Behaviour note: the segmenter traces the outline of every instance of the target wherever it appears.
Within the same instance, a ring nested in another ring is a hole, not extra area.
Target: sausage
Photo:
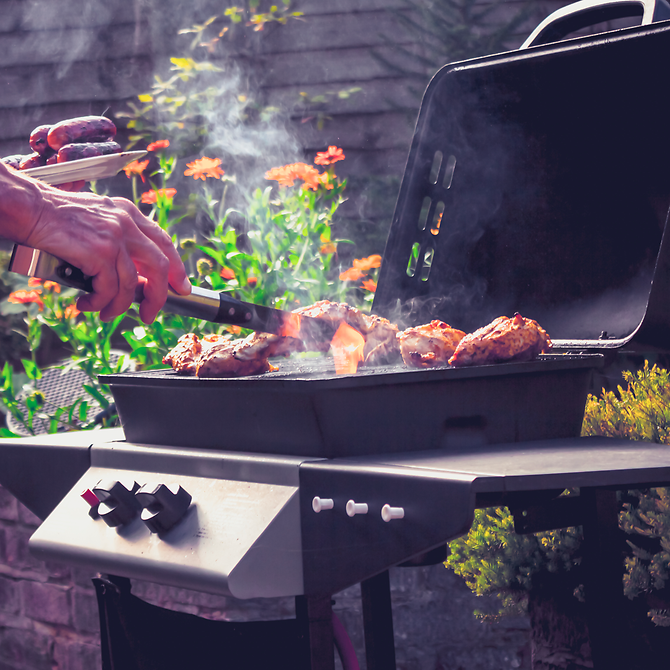
[[[48,134],[52,126],[50,125],[40,125],[32,131],[29,141],[30,146],[33,151],[43,155],[49,148],[47,141]]]
[[[112,139],[116,134],[116,128],[113,122],[105,117],[97,116],[85,116],[62,121],[51,127],[47,137],[48,144],[55,150],[59,150],[64,146],[71,143],[105,142]]]
[[[60,148],[57,154],[57,162],[59,163],[91,157],[122,152],[119,144],[113,141],[108,142],[88,143],[70,143]]]
[[[12,155],[1,158],[2,163],[9,165],[16,169],[20,169],[20,162],[26,158],[26,156],[21,154]]]
[[[24,170],[33,168],[45,165],[46,160],[44,156],[36,152],[35,152],[27,156],[24,156],[22,161],[20,162],[19,169]]]

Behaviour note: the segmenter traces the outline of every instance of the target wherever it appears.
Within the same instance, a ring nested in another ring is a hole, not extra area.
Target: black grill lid
[[[666,63],[670,54],[670,24],[664,22],[651,27],[626,29],[595,38],[582,39],[448,65],[439,71],[425,92],[387,244],[373,311],[406,326],[438,318],[469,332],[502,315],[517,312],[540,321],[558,346],[619,347],[631,343],[668,349],[670,337],[668,240],[662,243],[670,197],[670,134],[667,121]]]

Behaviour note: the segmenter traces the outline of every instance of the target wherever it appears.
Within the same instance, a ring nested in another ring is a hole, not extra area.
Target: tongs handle
[[[641,25],[645,25],[670,18],[670,5],[664,0],[581,0],[556,10],[541,22],[524,42],[519,49],[556,42],[573,32],[596,24],[605,21],[642,15]]]
[[[257,331],[280,335],[291,335],[303,338],[312,338],[317,342],[329,341],[332,336],[332,326],[319,319],[299,316],[293,313],[251,303],[245,303],[226,294],[193,286],[190,294],[185,296],[178,294],[169,288],[167,299],[163,307],[164,311],[226,325],[235,325]],[[23,275],[53,281],[88,292],[93,292],[92,277],[87,276],[78,268],[50,254],[22,245],[16,244],[13,250],[8,269]],[[142,284],[138,284],[135,293],[135,302],[141,302],[144,297]]]

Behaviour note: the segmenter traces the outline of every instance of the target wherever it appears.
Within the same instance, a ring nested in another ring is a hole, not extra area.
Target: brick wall
[[[100,667],[99,634],[97,606],[88,573],[57,564],[46,564],[32,557],[28,550],[28,539],[39,523],[37,518],[4,489],[0,489],[0,669],[7,670],[88,670]]]

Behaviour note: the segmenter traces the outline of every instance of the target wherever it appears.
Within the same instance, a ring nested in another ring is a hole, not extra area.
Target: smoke
[[[30,62],[46,62],[55,65],[54,75],[57,80],[65,80],[71,72],[74,64],[88,60],[95,54],[99,31],[107,28],[113,20],[112,7],[108,2],[92,0],[81,0],[77,2],[30,2],[25,4],[22,20],[22,26],[26,32],[20,35],[23,50],[30,52]]]
[[[218,92],[212,105],[203,111],[208,132],[205,142],[205,151],[218,156],[225,156],[235,167],[235,174],[239,187],[244,189],[245,184],[257,184],[269,168],[298,160],[300,149],[296,138],[289,130],[288,115],[277,109],[258,111],[260,93],[254,85],[253,79],[236,63],[228,62],[223,72],[218,73],[214,83]]]

